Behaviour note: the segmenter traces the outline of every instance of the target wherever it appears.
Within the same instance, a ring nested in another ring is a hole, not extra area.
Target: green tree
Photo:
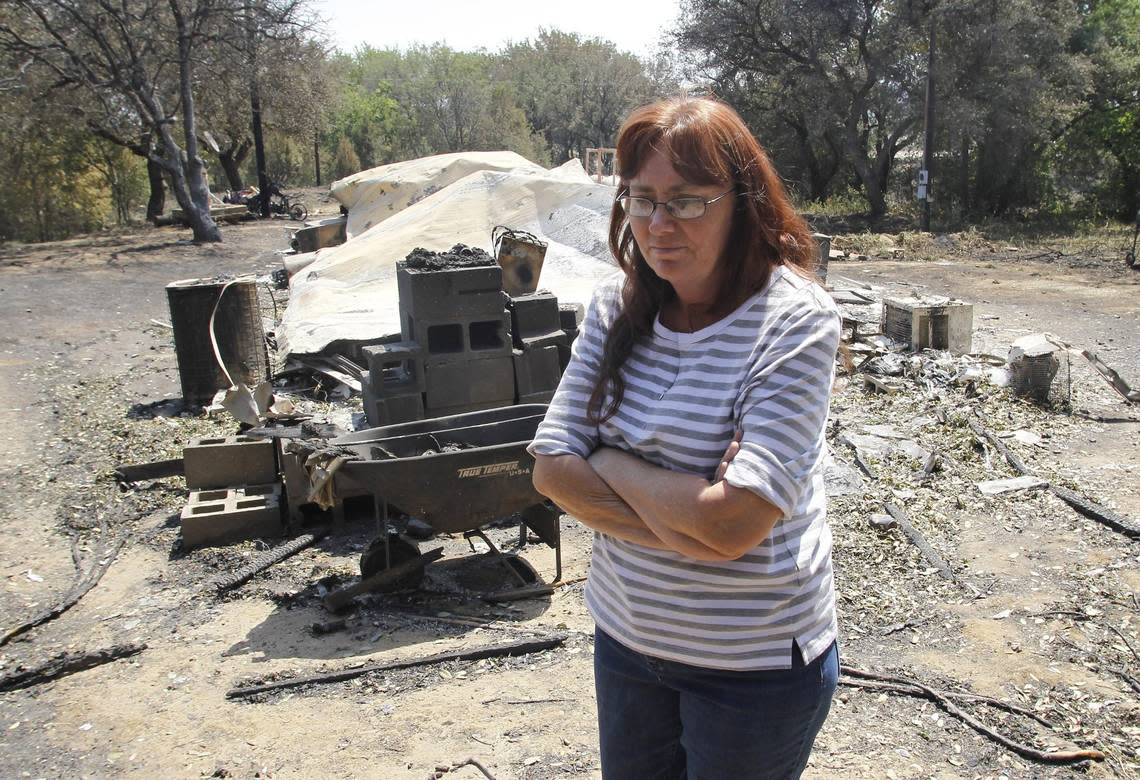
[[[793,147],[816,198],[825,193],[840,157],[857,178],[874,219],[887,213],[886,194],[894,161],[899,151],[914,141],[919,131],[928,9],[923,4],[888,0],[839,3],[823,0],[684,0],[676,40],[697,64],[697,72],[724,93],[748,95],[747,107],[752,117],[774,116],[780,124],[782,140]]]
[[[50,87],[47,74],[30,67],[20,71],[19,64],[10,64],[11,72],[20,74],[0,84],[6,110],[0,113],[0,177],[6,184],[0,191],[0,240],[41,241],[54,240],[105,226],[113,219],[124,224],[145,188],[141,160],[120,147],[91,135],[82,117],[66,105],[41,98]]]
[[[1095,0],[1082,6],[1081,26],[1075,37],[1075,46],[1091,63],[1091,85],[1081,111],[1059,135],[1055,150],[1055,168],[1077,179],[1070,184],[1089,195],[1093,207],[1099,209],[1102,203],[1105,210],[1125,220],[1132,220],[1140,209],[1140,6],[1133,0]]]
[[[88,3],[77,0],[11,0],[0,28],[0,46],[12,57],[27,58],[53,76],[59,97],[73,97],[87,109],[97,105],[102,111],[88,115],[88,121],[101,129],[106,136],[125,141],[119,133],[125,125],[133,138],[159,138],[145,151],[170,179],[171,187],[192,228],[196,241],[221,241],[220,231],[209,214],[209,197],[197,135],[194,87],[198,62],[193,53],[216,30],[221,21],[220,0],[125,0],[119,3]],[[180,140],[175,125],[182,130]]]
[[[332,163],[332,179],[338,180],[351,175],[363,169],[361,162],[352,144],[343,134],[338,141]]]
[[[396,146],[399,126],[401,122],[398,103],[388,94],[386,83],[369,91],[363,85],[350,83],[342,90],[330,112],[324,134],[327,143],[339,144],[342,137],[350,144],[363,170],[391,160]]]
[[[485,52],[458,52],[440,44],[429,46],[414,46],[405,51],[361,48],[340,63],[347,84],[331,117],[325,139],[329,147],[344,135],[352,144],[364,168],[390,161],[444,152],[508,149],[540,162],[549,159],[543,141],[532,129],[519,105],[513,85],[500,77],[501,58]]]
[[[132,212],[145,195],[147,184],[145,161],[124,147],[101,138],[88,137],[83,146],[84,160],[86,166],[101,176],[108,192],[113,209],[115,220],[118,225],[130,224]]]
[[[999,6],[975,0],[961,0],[940,5],[932,18],[937,30],[939,59],[936,75],[940,132],[938,138],[943,185],[935,189],[949,196],[942,212],[953,206],[964,215],[999,215],[1044,204],[1056,179],[1047,162],[1051,143],[1080,112],[1089,87],[1087,60],[1072,45],[1079,21],[1075,5],[1067,0],[1009,0]]]
[[[556,163],[574,157],[584,157],[586,147],[612,147],[621,123],[632,108],[673,91],[676,86],[665,63],[659,61],[656,69],[651,69],[631,54],[620,51],[613,43],[597,38],[584,39],[576,34],[544,29],[536,38],[508,46],[503,52],[502,77],[512,82],[520,104],[530,124],[546,141]]]

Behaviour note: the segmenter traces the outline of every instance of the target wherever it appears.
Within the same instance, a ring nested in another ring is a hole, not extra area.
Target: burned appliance
[[[954,354],[965,354],[971,352],[973,309],[972,304],[943,297],[913,298],[891,298],[883,300],[882,325],[884,334],[892,339],[908,344],[913,352],[926,349],[946,350]]]

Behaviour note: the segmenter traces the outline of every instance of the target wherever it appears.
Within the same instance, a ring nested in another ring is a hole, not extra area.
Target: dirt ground
[[[418,591],[365,600],[336,632],[316,635],[311,626],[332,620],[319,603],[324,589],[350,581],[373,527],[357,520],[223,598],[209,584],[257,552],[255,542],[184,553],[176,519],[186,495],[181,479],[158,480],[121,491],[110,473],[117,464],[175,457],[190,436],[233,431],[233,422],[177,415],[178,380],[164,286],[176,279],[277,270],[290,225],[274,221],[223,227],[224,244],[196,247],[180,229],[141,229],[31,247],[0,247],[0,550],[0,631],[58,602],[76,579],[75,555],[85,569],[124,539],[104,578],[72,610],[0,647],[0,676],[60,653],[140,640],[148,647],[139,655],[26,689],[0,693],[0,777],[422,778],[471,756],[498,778],[598,778],[591,671],[592,625],[583,607],[581,580],[588,570],[590,535],[570,518],[563,518],[563,585],[549,598],[502,604],[473,598],[468,586],[500,577],[459,538],[440,539],[446,554]],[[1066,403],[1046,410],[977,383],[940,382],[929,367],[896,396],[871,395],[855,380],[840,380],[833,407],[833,449],[845,457],[841,436],[892,426],[942,457],[943,467],[927,477],[895,453],[873,463],[877,477],[831,502],[844,664],[1020,707],[1018,713],[957,696],[955,704],[998,733],[1040,750],[1100,749],[1105,760],[1060,767],[1025,757],[983,736],[932,702],[896,691],[842,686],[805,776],[816,778],[1140,777],[1140,601],[1139,543],[1078,514],[1044,490],[985,498],[973,483],[1014,474],[995,451],[980,449],[965,424],[973,418],[1006,438],[1036,473],[1140,519],[1140,410],[1124,403],[1084,363],[1072,362]],[[939,256],[921,262],[908,258],[834,262],[830,274],[893,291],[952,295],[974,303],[974,351],[1004,355],[1013,338],[1042,329],[1096,352],[1135,387],[1140,385],[1140,273],[1128,272],[1111,252],[1070,262],[1027,257],[1030,248],[962,249],[949,242]],[[556,633],[567,637],[560,647],[532,655],[420,667],[242,699],[226,699],[226,691],[255,679],[328,671]],[[955,574],[948,580],[897,530],[876,530],[867,520],[888,500],[899,504]],[[554,554],[541,543],[520,550],[547,581],[554,577]],[[511,550],[518,534],[508,526],[489,532],[496,545]],[[468,765],[445,775],[459,779],[482,776]]]

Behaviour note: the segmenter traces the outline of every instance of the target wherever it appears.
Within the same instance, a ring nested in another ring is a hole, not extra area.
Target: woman
[[[610,246],[625,274],[596,290],[560,386],[532,445],[535,487],[596,532],[585,601],[596,623],[595,670],[603,776],[610,780],[626,778],[786,778],[799,776],[827,713],[838,675],[834,597],[822,475],[824,431],[840,326],[835,304],[811,278],[815,250],[805,223],[796,215],[766,154],[731,107],[712,99],[679,97],[634,110],[618,134],[617,157],[622,184],[611,215]]]

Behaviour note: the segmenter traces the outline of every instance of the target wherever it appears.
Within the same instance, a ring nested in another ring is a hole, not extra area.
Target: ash
[[[448,252],[440,253],[417,247],[404,260],[397,263],[397,267],[417,271],[437,271],[458,268],[478,267],[495,265],[496,261],[484,250],[459,243],[453,246]]]

